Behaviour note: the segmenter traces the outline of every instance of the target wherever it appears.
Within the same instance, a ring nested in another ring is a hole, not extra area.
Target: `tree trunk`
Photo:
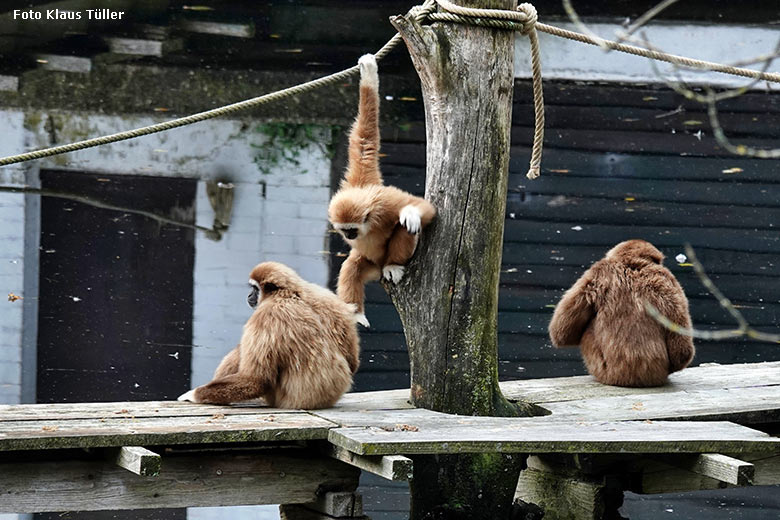
[[[513,82],[513,32],[451,23],[422,26],[409,17],[396,17],[390,20],[404,38],[421,81],[426,113],[427,151],[426,197],[437,207],[437,219],[422,233],[418,251],[405,277],[397,287],[387,286],[402,319],[411,360],[412,400],[416,406],[448,413],[488,416],[534,416],[537,408],[528,403],[509,403],[501,393],[498,384],[497,355],[497,307],[507,189]],[[508,518],[517,479],[525,458],[492,454],[417,457],[412,484],[412,518],[482,518],[499,519]],[[514,0],[472,0],[458,2],[466,6],[511,9]]]

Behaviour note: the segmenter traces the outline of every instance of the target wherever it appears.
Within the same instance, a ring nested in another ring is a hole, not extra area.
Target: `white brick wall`
[[[213,222],[213,212],[207,199],[205,187],[208,180],[227,180],[235,184],[233,212],[229,230],[219,242],[210,241],[203,233],[196,233],[195,247],[192,385],[208,382],[223,355],[235,346],[250,312],[246,304],[248,273],[260,261],[273,260],[288,264],[308,280],[325,285],[328,274],[327,257],[321,253],[326,249],[327,211],[330,189],[330,160],[319,143],[312,143],[298,156],[299,166],[281,163],[266,174],[261,173],[254,161],[257,146],[265,137],[252,130],[259,123],[233,120],[213,120],[156,135],[68,154],[66,163],[60,158],[42,160],[37,163],[42,168],[102,173],[199,178],[196,199],[196,222],[209,228]],[[7,291],[22,294],[24,239],[24,196],[0,194],[0,368],[0,402],[18,402],[20,390],[20,348],[22,337],[22,304],[5,303]],[[83,139],[85,131],[91,136],[109,134],[159,121],[149,117],[125,117],[65,114],[58,122],[58,140],[63,143]],[[36,127],[24,130],[22,113],[0,112],[0,126],[3,130],[0,154],[7,155],[46,144],[49,139],[44,127],[48,114],[40,114]],[[279,518],[276,506],[261,508],[206,508],[191,509],[190,518],[214,518],[241,513],[243,518]],[[23,169],[0,168],[1,184],[24,181]],[[321,141],[326,144],[330,132],[322,131]]]
[[[21,357],[23,322],[23,299],[11,303],[7,297],[9,293],[24,297],[24,244],[25,232],[24,211],[25,203],[24,194],[0,193],[0,404],[19,404],[21,396]],[[0,111],[0,126],[3,130],[3,137],[0,141],[0,156],[10,155],[24,149],[25,139],[23,113],[14,111]],[[17,166],[0,167],[0,185],[22,185],[24,179],[23,170]]]
[[[227,180],[235,185],[233,212],[229,230],[219,242],[210,241],[203,233],[197,233],[195,247],[192,385],[208,382],[221,357],[236,345],[250,311],[245,302],[248,275],[252,267],[261,261],[276,260],[287,264],[308,280],[322,284],[327,283],[328,269],[327,257],[321,253],[326,249],[327,207],[330,191],[330,160],[323,151],[331,133],[325,129],[319,134],[320,142],[308,144],[297,157],[298,166],[281,161],[264,174],[253,161],[266,136],[254,130],[259,122],[221,119],[207,121],[162,133],[69,154],[65,166],[60,159],[46,159],[40,162],[42,168],[106,173],[197,178],[196,219],[198,224],[209,227],[213,224],[213,211],[207,199],[205,187],[208,180]],[[85,130],[91,135],[103,135],[158,122],[160,118],[98,115],[76,116],[66,114],[65,117],[54,115],[58,124],[58,141],[67,142],[83,138]],[[31,132],[35,138],[45,142],[47,135],[44,127],[48,114],[41,114],[39,123]]]

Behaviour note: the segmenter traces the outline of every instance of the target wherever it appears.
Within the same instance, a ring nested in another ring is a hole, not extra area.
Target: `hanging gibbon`
[[[216,370],[212,381],[180,396],[179,400],[201,403],[225,404],[262,397],[271,407],[313,409],[330,407],[351,387],[353,374],[357,371],[359,363],[359,340],[356,328],[355,307],[341,300],[331,291],[302,279],[290,267],[274,262],[264,262],[255,267],[251,273],[249,283],[252,289],[246,301],[255,310],[245,325],[239,345],[226,355]]]
[[[587,369],[600,383],[630,387],[662,386],[667,380],[667,375],[687,367],[695,353],[692,338],[669,331],[646,312],[643,302],[648,302],[673,322],[689,329],[691,325],[687,299],[682,288],[670,271],[662,265],[663,254],[651,244],[642,240],[630,240],[613,247],[604,258],[593,264],[565,294],[556,307],[548,329],[554,347],[579,346]]]
[[[348,165],[339,190],[331,200],[328,212],[330,222],[352,248],[341,268],[336,292],[345,302],[357,305],[359,323],[369,327],[364,311],[364,283],[379,280],[381,276],[394,283],[399,283],[404,273],[404,267],[415,251],[419,232],[430,223],[435,214],[435,208],[426,200],[394,187],[384,185],[379,166],[378,156],[380,147],[378,78],[376,61],[373,55],[365,55],[359,59],[360,72],[359,105],[358,115],[350,133]]]

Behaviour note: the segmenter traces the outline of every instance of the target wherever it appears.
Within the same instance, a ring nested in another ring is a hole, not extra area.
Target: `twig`
[[[718,119],[716,102],[740,96],[754,87],[762,80],[754,79],[744,85],[718,93],[708,87],[706,95],[700,94],[685,86],[680,73],[681,68],[692,70],[706,70],[673,60],[669,60],[677,76],[677,81],[668,80],[660,71],[655,61],[650,60],[654,74],[665,84],[687,99],[693,100],[707,106],[707,111],[714,138],[725,150],[736,155],[760,158],[780,158],[780,148],[763,149],[732,143],[725,133]],[[618,42],[625,41],[652,51],[665,52],[650,43],[645,33],[641,33],[642,38],[637,38],[633,35],[663,10],[678,0],[663,0],[638,18],[626,31],[618,33]],[[604,39],[595,34],[582,20],[574,8],[570,0],[562,0],[564,9],[572,22],[581,31],[598,40],[600,46],[606,51],[611,49]],[[762,63],[761,72],[767,72],[774,60],[780,56],[780,38],[777,43],[773,52],[735,62],[732,66],[739,66],[752,63]]]
[[[729,329],[713,331],[703,331],[692,328],[683,327],[673,322],[661,313],[657,308],[647,301],[643,302],[645,309],[653,318],[670,331],[686,336],[711,340],[719,340],[744,336],[759,341],[780,343],[780,334],[771,334],[758,331],[749,324],[742,314],[734,305],[719,289],[708,276],[690,244],[685,244],[685,250],[689,260],[693,267],[695,272],[700,281],[717,300],[721,307],[731,314],[737,322],[738,326],[736,329]]]
[[[0,192],[11,193],[24,193],[50,197],[61,198],[78,202],[98,208],[140,215],[157,221],[163,224],[167,224],[196,230],[204,232],[207,238],[216,241],[221,240],[221,231],[214,229],[169,218],[152,212],[119,206],[104,202],[82,195],[72,193],[41,189],[27,186],[0,186]]]

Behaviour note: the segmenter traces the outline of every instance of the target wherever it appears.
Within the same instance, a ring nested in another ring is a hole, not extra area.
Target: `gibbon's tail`
[[[360,81],[360,94],[358,115],[352,127],[349,139],[349,162],[342,186],[360,187],[375,184],[382,184],[383,180],[379,167],[378,157],[380,146],[378,76],[376,58],[368,53],[360,58],[359,63],[361,76]]]

